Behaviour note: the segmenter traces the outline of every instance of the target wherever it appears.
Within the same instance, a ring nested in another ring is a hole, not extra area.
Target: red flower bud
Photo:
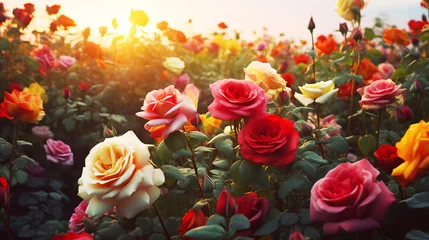
[[[339,32],[340,30],[341,34],[345,36],[348,32],[348,28],[347,23],[340,23],[339,28]]]
[[[67,87],[63,89],[63,97],[67,99],[71,97],[71,90]]]
[[[194,228],[206,225],[207,221],[207,220],[204,214],[200,208],[196,211],[193,209],[191,209],[183,216],[181,224],[178,229],[179,233],[179,236],[183,237],[188,231]],[[187,238],[182,238],[185,239]]]
[[[35,10],[34,5],[31,3],[26,3],[25,5],[24,3],[24,7],[25,11],[29,14],[32,14]]]
[[[280,66],[278,72],[281,73],[285,72],[287,70],[288,66],[288,65],[287,61],[283,61]]]
[[[218,24],[218,27],[221,29],[225,29],[229,27],[223,22],[222,22]]]
[[[10,194],[9,187],[7,180],[3,177],[0,177],[0,209],[3,208],[7,208],[8,204],[9,194]]]
[[[61,7],[60,5],[54,5],[50,6],[46,6],[46,10],[49,15],[53,15],[58,13]]]
[[[90,31],[91,32],[89,27],[87,27],[87,29],[86,27],[82,33],[82,35],[85,41],[87,40],[90,35]]]
[[[353,35],[353,39],[356,41],[358,41],[362,40],[362,31],[361,33],[360,29],[356,29]]]
[[[416,47],[419,45],[420,41],[418,38],[412,38],[411,43],[412,41],[413,46],[417,46]]]
[[[85,91],[87,91],[90,87],[91,86],[87,83],[83,81],[79,83],[79,89],[84,92]]]
[[[302,234],[298,228],[296,228],[296,230],[289,236],[289,240],[306,240],[306,239],[303,234]]]
[[[54,20],[50,25],[50,27],[49,27],[51,32],[53,32],[57,31],[57,24]]]
[[[237,207],[234,200],[233,199],[230,194],[227,190],[222,190],[222,191],[218,199],[218,201],[216,207],[216,212],[220,215],[225,217],[229,217],[233,216],[236,212],[237,211]]]
[[[422,14],[422,21],[427,21],[427,18],[425,14]]]
[[[400,123],[402,124],[412,120],[413,116],[413,113],[410,107],[405,105],[404,105],[401,107],[396,109],[396,120]]]
[[[413,83],[410,87],[410,92],[413,93],[420,93],[422,89],[421,83],[420,83],[419,79],[415,79]]]
[[[315,28],[315,24],[313,18],[314,17],[311,17],[308,25],[308,30],[310,30],[310,32],[314,32],[313,31]]]

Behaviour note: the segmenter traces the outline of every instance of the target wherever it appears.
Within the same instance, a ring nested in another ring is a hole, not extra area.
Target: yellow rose
[[[328,80],[330,81],[321,81],[314,84],[305,84],[304,86],[300,86],[299,88],[302,93],[303,94],[297,93],[294,94],[294,97],[305,106],[307,106],[315,101],[317,103],[321,103],[321,104],[325,103],[330,99],[337,93],[338,89],[334,89],[335,86],[333,80]]]
[[[200,114],[201,119],[202,123],[202,132],[207,135],[210,136],[214,135],[217,128],[221,128],[220,127],[222,123],[222,120],[212,117],[207,118],[206,115],[207,114]]]
[[[82,171],[82,177],[78,180],[79,188],[78,195],[89,202],[86,213],[92,216],[100,215],[111,210],[116,206],[116,212],[119,217],[132,218],[142,211],[150,207],[160,195],[160,189],[157,187],[164,183],[165,179],[163,172],[159,169],[155,169],[148,161],[150,156],[147,146],[139,140],[133,132],[131,130],[122,136],[109,138],[93,147],[85,160],[85,166]]]
[[[250,80],[254,82],[259,86],[264,89],[265,92],[268,92],[270,90],[276,90],[280,88],[283,88],[287,85],[283,78],[279,75],[275,69],[271,67],[269,63],[264,63],[257,61],[253,61],[244,69],[245,75],[245,79]]]
[[[230,54],[236,55],[240,53],[242,49],[242,48],[239,42],[235,40],[228,40],[226,43],[226,49],[230,51],[232,53]]]
[[[220,35],[218,34],[214,36],[213,43],[216,43],[219,47],[223,49],[225,48],[227,43],[226,42],[226,41],[223,36],[224,35]]]
[[[411,125],[401,140],[396,145],[398,152],[397,151],[398,156],[406,161],[393,170],[392,175],[394,177],[399,181],[401,185],[406,186],[411,182],[417,177],[422,176],[428,172],[429,168],[429,122],[420,121],[419,123],[413,124]]]
[[[179,58],[175,57],[167,57],[163,63],[162,63],[165,68],[179,75],[179,73],[180,75],[185,67],[185,63]]]
[[[365,4],[364,0],[338,0],[337,5],[337,12],[338,12],[340,16],[349,21],[351,21],[355,19],[356,18],[355,13],[353,10],[353,8],[355,8],[361,10],[364,8]]]
[[[29,84],[29,87],[26,87],[22,90],[25,92],[31,93],[34,94],[41,96],[41,97],[45,103],[48,101],[48,97],[46,93],[45,89],[36,82]]]

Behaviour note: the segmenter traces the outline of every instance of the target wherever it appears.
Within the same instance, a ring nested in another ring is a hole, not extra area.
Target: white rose
[[[185,67],[185,63],[179,58],[175,57],[167,57],[163,63],[162,63],[165,68],[179,75],[180,75]]]

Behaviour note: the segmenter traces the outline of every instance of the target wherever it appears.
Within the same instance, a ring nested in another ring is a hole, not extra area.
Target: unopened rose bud
[[[348,32],[348,28],[347,23],[340,23],[339,28],[339,32],[340,30],[341,34],[345,36]]]
[[[194,115],[196,116],[191,117],[190,121],[192,125],[196,127],[198,129],[199,129],[202,123],[202,120],[199,114]]]
[[[410,107],[406,105],[404,105],[401,107],[396,109],[396,119],[399,123],[403,124],[412,120],[413,116],[413,113]]]
[[[286,90],[282,90],[280,91],[279,91],[276,97],[277,102],[279,105],[283,105],[286,106],[290,104],[290,95],[288,91]]]
[[[296,228],[296,230],[289,236],[289,240],[306,240],[306,239],[303,234],[302,234],[298,228]]]
[[[425,14],[422,14],[422,21],[427,21],[427,18]]]
[[[207,175],[206,174],[202,174],[202,185],[204,192],[212,192],[214,187],[214,183],[212,179]]]
[[[267,43],[263,42],[259,44],[258,43],[257,51],[263,51],[265,49],[266,45],[266,44]]]
[[[57,24],[55,21],[51,23],[49,29],[50,27],[50,31],[53,32],[57,31]]]
[[[283,61],[279,67],[278,73],[279,71],[280,75],[281,73],[285,72],[288,67],[288,65],[287,61]]]
[[[302,136],[312,136],[312,127],[309,125],[305,123],[301,125],[301,132]]]
[[[314,22],[313,17],[311,17],[308,25],[308,30],[310,30],[311,34],[315,28],[316,27]]]
[[[412,38],[412,42],[413,46],[417,47],[419,45],[420,41],[418,38]]]
[[[416,78],[410,88],[410,92],[413,93],[420,93],[422,91],[422,87],[420,81],[417,79]]]
[[[117,135],[117,131],[116,130],[113,126],[110,128],[109,128],[105,125],[104,124],[103,134],[104,138],[106,138],[113,137]]]
[[[229,217],[234,216],[237,210],[237,207],[234,200],[231,196],[229,192],[226,190],[222,190],[222,191],[218,199],[216,206],[216,212],[220,215],[225,217]]]
[[[67,87],[63,89],[63,93],[62,93],[64,98],[69,99],[71,96],[71,90]]]
[[[362,31],[361,33],[360,29],[356,29],[353,35],[353,39],[356,41],[358,41],[362,40]]]

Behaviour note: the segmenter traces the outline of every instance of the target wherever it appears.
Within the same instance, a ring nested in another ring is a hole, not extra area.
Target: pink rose
[[[43,45],[42,48],[37,49],[34,54],[36,59],[39,61],[40,69],[40,73],[44,74],[42,75],[47,75],[48,71],[54,67],[55,67],[56,63],[56,59],[54,54],[53,53],[49,48],[47,45]]]
[[[169,134],[182,128],[186,122],[197,114],[197,112],[193,102],[188,96],[181,94],[179,90],[175,89],[172,84],[164,89],[154,90],[148,93],[145,98],[143,107],[140,109],[144,110],[135,114],[139,117],[149,120],[145,125],[145,129],[149,131],[162,128],[162,138],[167,138]]]
[[[322,138],[325,140],[329,139],[331,137],[336,136],[340,136],[341,134],[341,129],[342,129],[341,125],[337,124],[334,114],[331,114],[320,120],[320,124],[321,128],[330,128],[327,132],[327,134]],[[308,115],[308,120],[310,121],[312,129],[315,129],[317,124],[317,116],[310,112]]]
[[[74,57],[66,56],[60,56],[59,60],[59,64],[63,70],[68,70],[68,68],[70,68],[74,63],[75,65],[76,59]]]
[[[369,85],[362,88],[357,89],[357,91],[362,97],[361,101],[359,102],[362,108],[368,110],[385,108],[389,104],[393,103],[397,96],[405,92],[407,90],[404,88],[401,89],[401,84],[397,85],[390,79],[386,80],[382,79],[384,80],[379,80],[374,82]]]
[[[325,177],[316,182],[311,191],[310,210],[310,217],[313,222],[318,222],[323,223],[324,233],[328,235],[362,231],[380,227],[389,208],[395,202],[395,198],[382,181],[378,182],[376,179],[380,172],[372,166],[366,158],[354,163],[342,163],[327,173]]]
[[[189,82],[190,84],[190,78],[188,74],[186,73],[182,74],[183,75],[173,77],[172,82],[173,80],[173,84],[177,87],[182,87],[186,86]]]
[[[90,216],[85,212],[88,206],[88,202],[84,201],[82,201],[75,209],[73,214],[72,214],[70,219],[68,228],[69,228],[71,232],[80,233],[84,232],[84,226],[83,219],[85,218],[89,218]]]
[[[71,150],[70,146],[59,140],[57,141],[50,139],[49,138],[44,146],[45,151],[47,155],[47,159],[55,163],[59,163],[63,165],[73,165],[73,154]]]
[[[267,99],[262,88],[255,84],[254,82],[247,80],[224,79],[209,85],[213,96],[214,100],[208,107],[208,109],[212,115],[215,118],[227,121],[236,120],[245,117],[257,116],[265,112],[265,110],[267,103]]]
[[[50,129],[49,126],[34,126],[32,129],[32,133],[37,136],[43,140],[45,140],[54,137],[54,135]]]
[[[378,72],[376,73],[372,76],[372,80],[376,81],[377,80],[383,79],[387,79],[391,78],[395,70],[394,66],[392,64],[388,63],[382,63],[378,65]]]

